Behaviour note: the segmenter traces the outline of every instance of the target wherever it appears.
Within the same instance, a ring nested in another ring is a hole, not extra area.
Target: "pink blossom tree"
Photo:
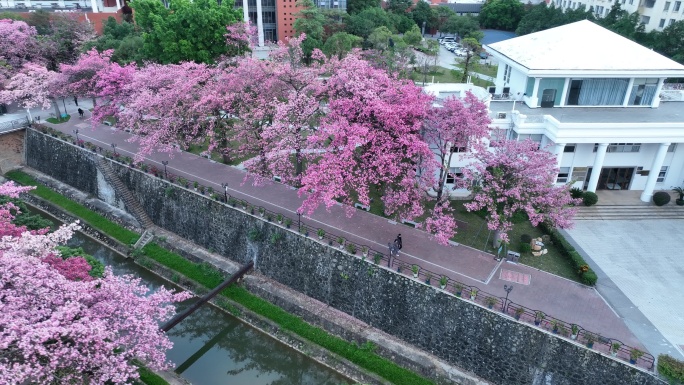
[[[257,29],[249,22],[238,22],[231,24],[226,27],[227,32],[224,36],[226,39],[226,45],[233,51],[235,56],[242,56],[256,45],[257,41]]]
[[[59,107],[54,96],[57,92],[56,89],[57,73],[48,70],[45,66],[31,62],[24,64],[21,70],[13,75],[4,90],[0,91],[0,103],[7,103],[17,102],[24,108],[28,109],[38,107],[45,109],[49,109],[51,104],[55,110],[56,116],[60,117],[60,112]]]
[[[38,46],[36,39],[37,33],[36,29],[23,21],[6,19],[0,20],[0,36],[3,36],[0,40],[0,80],[12,77],[26,62],[39,62],[41,58]]]
[[[172,317],[175,311],[173,303],[189,298],[188,292],[175,294],[163,288],[153,293],[137,279],[130,276],[115,276],[109,267],[102,278],[92,279],[81,274],[90,268],[82,258],[70,258],[64,263],[57,261],[55,246],[67,240],[77,227],[76,223],[65,226],[50,234],[23,231],[10,223],[13,217],[10,207],[6,204],[0,207],[0,265],[0,298],[11,298],[3,302],[0,317],[0,383],[18,384],[26,383],[128,383],[138,377],[137,368],[132,362],[137,359],[152,369],[164,369],[170,365],[165,356],[165,352],[172,344],[157,324]],[[14,197],[30,188],[17,187],[12,184],[0,185],[0,194]]]
[[[463,100],[452,96],[445,99],[441,106],[434,107],[426,120],[423,137],[434,153],[439,164],[439,172],[434,189],[438,201],[443,200],[446,179],[449,174],[449,168],[455,153],[465,154],[484,150],[482,146],[484,139],[489,137],[489,119],[487,106],[472,93],[468,92]]]
[[[62,82],[64,86],[62,91],[62,95],[66,95],[87,96],[93,98],[93,105],[96,105],[97,87],[98,75],[108,71],[111,65],[111,57],[114,51],[112,50],[107,50],[100,53],[94,48],[79,57],[76,63],[72,64],[60,64],[58,81]]]
[[[464,181],[475,186],[473,190],[474,200],[464,206],[470,211],[485,209],[488,229],[495,232],[494,246],[498,248],[500,241],[509,242],[507,233],[511,230],[513,224],[511,219],[516,212],[524,212],[535,227],[542,222],[560,228],[568,228],[572,226],[572,219],[577,210],[571,205],[579,201],[572,198],[569,191],[569,185],[555,186],[557,171],[555,156],[549,152],[538,148],[538,144],[530,140],[520,141],[503,140],[495,143],[490,151],[482,151],[475,154],[475,162],[469,167],[463,170]]]
[[[93,126],[100,124],[109,116],[114,116],[119,113],[121,108],[131,100],[132,91],[127,87],[133,80],[137,72],[136,66],[133,64],[122,66],[117,63],[113,63],[105,70],[98,72],[95,78],[96,97],[100,98],[100,104],[96,105],[93,110],[91,119]]]
[[[328,114],[322,118],[320,128],[309,136],[311,143],[320,150],[319,158],[310,166],[302,179],[301,195],[307,195],[300,211],[311,214],[322,202],[328,209],[339,200],[349,205],[348,216],[353,212],[352,206],[356,201],[369,206],[371,190],[375,189],[381,193],[386,215],[409,220],[423,215],[425,202],[429,199],[426,191],[434,185],[437,166],[433,153],[421,135],[424,121],[428,113],[432,99],[411,82],[405,82],[390,76],[384,71],[373,67],[354,53],[329,67],[335,68],[327,82]],[[430,220],[426,222],[428,231],[436,233],[438,241],[445,243],[454,233],[455,223],[443,205],[438,205]]]

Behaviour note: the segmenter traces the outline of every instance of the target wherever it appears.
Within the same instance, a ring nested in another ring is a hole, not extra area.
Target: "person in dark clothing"
[[[80,108],[78,108],[78,112],[81,119],[82,118],[84,117],[84,111]]]
[[[76,106],[78,106],[78,103],[77,98],[78,97],[74,96],[74,101]]]
[[[398,234],[398,235],[394,242],[396,246],[397,250],[401,250],[402,248],[402,241],[401,234]]]

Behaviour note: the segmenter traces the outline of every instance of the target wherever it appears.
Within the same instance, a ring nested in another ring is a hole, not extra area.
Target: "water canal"
[[[349,379],[245,324],[231,315],[206,305],[183,321],[168,333],[169,337],[174,344],[167,356],[176,366],[176,372],[195,385],[213,385],[220,384],[243,385],[335,385],[353,383]],[[142,282],[153,290],[165,284],[168,288],[169,283],[148,272],[116,252],[80,233],[76,233],[67,245],[74,247],[82,247],[85,251],[112,268],[115,274],[131,274],[141,278]],[[32,208],[32,212],[40,214],[56,223],[59,221]],[[179,305],[188,306],[191,300]]]

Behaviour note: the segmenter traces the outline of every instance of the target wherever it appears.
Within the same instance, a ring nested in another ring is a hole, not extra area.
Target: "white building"
[[[684,102],[662,102],[660,97],[663,81],[669,77],[684,78],[684,66],[588,21],[582,21],[492,44],[485,48],[500,62],[495,86],[490,89],[493,136],[523,139],[530,138],[551,149],[557,156],[559,169],[558,183],[575,182],[575,186],[591,191],[599,189],[624,190],[642,190],[641,199],[649,202],[654,190],[669,190],[684,183]],[[462,160],[456,159],[450,165],[452,172],[458,173]]]
[[[641,21],[644,25],[647,32],[655,29],[660,31],[667,26],[684,19],[684,8],[682,0],[619,0],[622,8],[631,14],[637,11],[641,17]],[[583,1],[569,0],[552,0],[552,2],[557,8],[568,9],[576,9],[585,4],[587,10],[592,9],[597,17],[605,17],[614,3],[614,1],[606,0],[587,0]]]

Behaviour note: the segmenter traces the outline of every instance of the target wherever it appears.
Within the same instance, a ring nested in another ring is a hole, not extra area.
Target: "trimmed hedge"
[[[397,385],[427,385],[433,382],[386,359],[382,358],[363,346],[359,346],[334,336],[319,328],[311,325],[301,319],[270,303],[250,293],[246,289],[232,285],[221,292],[221,295],[238,303],[246,308],[271,320],[284,329],[292,332],[342,357],[367,370],[375,373]],[[221,274],[214,268],[208,269],[205,264],[194,263],[151,242],[143,248],[144,255],[210,289],[214,288],[223,281],[217,277]]]
[[[141,366],[138,371],[140,376],[140,381],[148,385],[169,385],[169,383],[161,377],[147,368]]]
[[[6,177],[23,185],[32,186],[37,186],[30,193],[46,200],[62,208],[66,211],[81,219],[89,225],[99,230],[126,245],[135,243],[141,235],[122,227],[93,211],[69,199],[39,183],[31,176],[21,171],[15,170],[5,174]]]
[[[544,224],[540,224],[539,226],[550,238],[554,245],[556,245],[562,255],[571,260],[577,274],[582,282],[587,285],[594,286],[596,283],[598,278],[594,271],[591,269],[583,258],[565,238],[557,231]]]
[[[583,202],[586,206],[591,206],[597,203],[598,201],[598,195],[593,192],[587,191],[582,194],[582,198]]]
[[[670,383],[678,384],[684,384],[684,362],[676,359],[668,355],[662,354],[658,356],[658,360],[657,367],[658,373],[667,378]]]
[[[652,199],[656,206],[661,206],[665,205],[670,202],[671,198],[670,194],[666,192],[662,191],[658,191],[653,195]]]

